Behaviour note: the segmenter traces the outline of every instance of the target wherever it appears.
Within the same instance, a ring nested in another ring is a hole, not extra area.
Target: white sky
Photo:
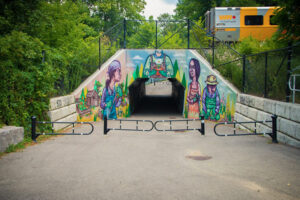
[[[174,14],[174,9],[176,8],[177,0],[144,0],[146,1],[146,5],[144,10],[144,14],[143,15],[147,18],[145,19],[149,19],[149,15],[150,17],[152,15],[154,18],[155,20],[161,14],[165,13]]]

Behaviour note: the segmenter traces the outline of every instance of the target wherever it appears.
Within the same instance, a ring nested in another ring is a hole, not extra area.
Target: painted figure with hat
[[[164,53],[162,50],[155,50],[155,53],[148,56],[145,63],[143,74],[145,77],[154,78],[165,78],[172,77],[174,72],[172,62],[169,56],[165,54]]]
[[[188,118],[197,119],[199,119],[200,109],[201,94],[201,90],[200,85],[198,80],[201,72],[200,65],[198,60],[194,58],[192,58],[189,63],[189,75],[191,82],[189,83],[188,90],[187,103],[188,101]]]
[[[203,92],[202,104],[203,112],[205,119],[218,120],[220,119],[219,108],[220,110],[220,98],[219,93],[217,89],[217,85],[218,83],[215,75],[210,75],[208,77],[207,75],[207,80],[205,81],[207,85],[204,89]]]
[[[108,119],[115,119],[117,118],[116,107],[120,107],[122,100],[122,89],[118,86],[116,86],[116,83],[121,81],[121,65],[119,61],[117,60],[113,60],[115,61],[112,61],[108,68],[106,79],[106,83],[102,93],[101,103],[100,105],[103,110],[103,116],[107,116]]]

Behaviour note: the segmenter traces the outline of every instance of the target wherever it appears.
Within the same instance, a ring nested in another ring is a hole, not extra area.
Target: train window
[[[272,18],[276,15],[270,15],[270,25],[278,25],[274,20],[274,18]]]
[[[263,16],[261,15],[247,15],[249,16],[245,16],[245,25],[263,25]]]

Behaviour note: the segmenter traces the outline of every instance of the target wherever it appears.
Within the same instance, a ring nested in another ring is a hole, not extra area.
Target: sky
[[[144,11],[144,17],[145,15],[146,19],[149,19],[149,15],[150,17],[152,15],[154,18],[155,20],[161,14],[165,13],[174,14],[174,10],[176,7],[177,1],[179,0],[144,0],[146,1],[146,5]]]

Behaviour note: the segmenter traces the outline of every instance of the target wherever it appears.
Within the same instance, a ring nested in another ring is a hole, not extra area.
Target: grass
[[[56,135],[42,135],[37,138],[37,142],[32,141],[31,138],[27,137],[21,142],[15,145],[13,144],[9,145],[9,147],[4,151],[6,152],[0,152],[0,158],[10,153],[15,152],[19,152],[26,148],[26,147],[35,145],[43,142],[58,136]]]

